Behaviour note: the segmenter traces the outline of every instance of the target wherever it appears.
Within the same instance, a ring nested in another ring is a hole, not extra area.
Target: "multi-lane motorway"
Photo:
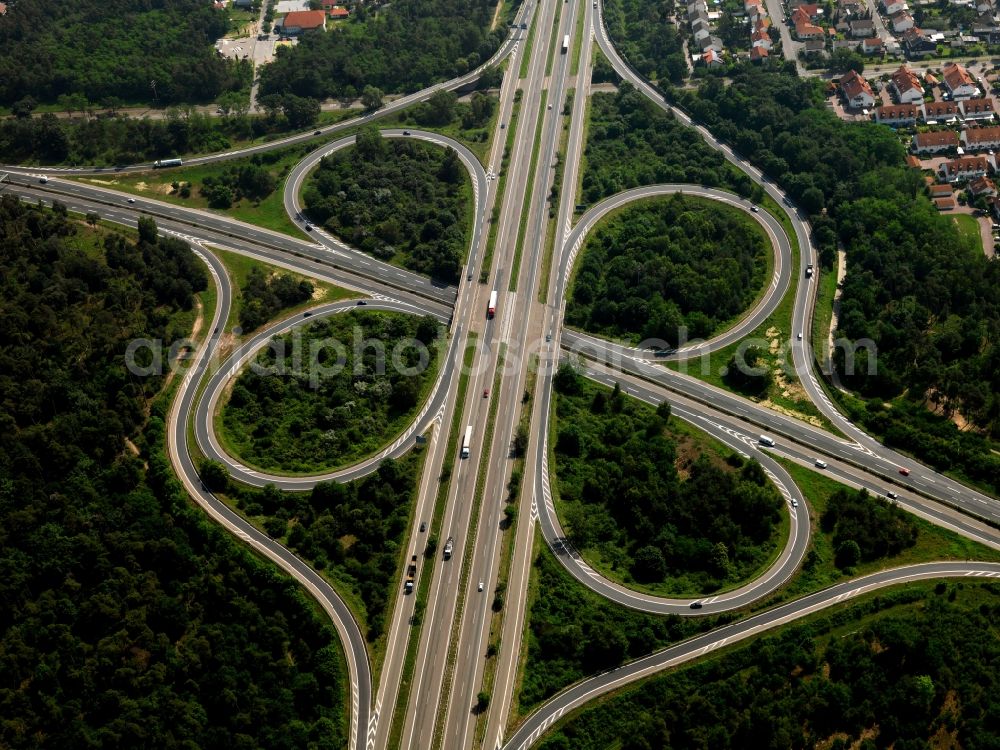
[[[524,3],[515,25],[533,18],[535,40],[524,79],[516,80],[526,31],[516,27],[492,60],[469,75],[405,97],[378,111],[327,128],[250,148],[188,160],[188,164],[220,161],[315,139],[324,143],[295,166],[283,189],[287,213],[310,241],[144,197],[134,199],[93,184],[56,179],[60,173],[91,174],[109,170],[11,170],[11,190],[26,200],[62,201],[70,209],[133,225],[140,214],[155,216],[161,231],[190,240],[211,270],[220,301],[194,365],[185,375],[170,415],[168,448],[175,468],[191,495],[212,518],[299,580],[332,618],[344,645],[351,682],[351,748],[402,748],[527,747],[566,712],[607,691],[879,587],[938,576],[1000,577],[1000,566],[980,563],[937,563],[887,571],[842,584],[737,622],[571,687],[522,721],[507,738],[514,679],[520,654],[535,524],[567,569],[580,583],[621,605],[652,612],[694,615],[745,607],[776,591],[793,575],[809,546],[809,506],[775,455],[809,467],[821,456],[836,479],[883,494],[891,488],[904,508],[977,541],[1000,549],[1000,503],[881,446],[840,414],[812,372],[811,326],[816,284],[804,278],[803,265],[816,262],[808,224],[782,192],[729,148],[668,103],[622,59],[605,32],[600,2]],[[640,594],[602,577],[567,542],[552,503],[548,439],[554,367],[568,354],[581,363],[587,376],[654,404],[669,399],[675,414],[761,464],[785,497],[792,522],[784,551],[760,577],[733,591],[697,599],[699,603]],[[213,246],[242,253],[353,289],[370,298],[365,308],[434,316],[450,327],[435,387],[409,427],[380,453],[343,470],[310,477],[270,475],[245,466],[220,448],[212,420],[228,383],[267,341],[315,318],[356,308],[357,300],[327,304],[270,325],[224,357],[218,354],[233,295],[225,268],[211,252]],[[421,139],[455,150],[469,171],[476,199],[468,265],[458,287],[443,285],[368,257],[306,222],[299,200],[302,182],[322,157],[354,143],[353,135],[330,141],[332,135],[424,100],[438,88],[459,88],[508,57],[498,121],[510,124],[518,90],[521,105],[502,196],[495,189],[507,131],[498,129],[486,167],[463,145],[427,131],[382,130],[383,136]],[[636,200],[681,192],[731,204],[759,221],[773,246],[773,274],[756,305],[733,327],[707,342],[690,342],[668,353],[635,348],[562,328],[564,302],[574,260],[592,228],[609,211]],[[474,427],[470,458],[456,461],[437,523],[441,538],[454,537],[456,551],[450,560],[421,558],[419,576],[431,576],[421,628],[413,627],[416,597],[395,593],[380,680],[374,685],[364,636],[346,604],[324,578],[215,498],[200,481],[187,441],[190,426],[200,453],[223,462],[237,481],[301,491],[324,479],[348,481],[409,450],[419,434],[431,435],[405,555],[419,554],[427,538],[416,527],[434,517],[440,472],[446,460],[447,427],[458,412],[461,427]],[[592,37],[620,75],[702,137],[788,209],[798,252],[777,218],[730,193],[694,185],[654,185],[611,196],[572,222],[581,159]],[[664,366],[667,359],[686,363],[742,339],[769,316],[795,283],[790,350],[796,374],[812,401],[840,435],[775,412]],[[482,717],[473,708],[487,675],[486,645],[493,638],[491,606],[505,535],[500,525],[512,465],[510,444],[523,409],[530,411],[533,441],[526,460],[489,706]],[[569,128],[551,257],[545,254],[549,204],[562,127]],[[465,402],[458,401],[460,363],[473,334],[477,342]],[[583,48],[566,55],[558,42],[573,31],[582,14]],[[487,220],[492,213],[498,223],[494,250],[486,267]],[[535,391],[522,399],[534,354],[540,364]],[[501,296],[496,319],[484,315],[491,289]],[[413,656],[409,689],[400,690],[409,652]],[[553,282],[539,299],[545,263]],[[579,76],[571,76],[572,57],[579,52]],[[757,437],[765,431],[776,445],[764,447]],[[568,90],[575,90],[572,107],[563,115]],[[399,724],[393,727],[393,709],[399,704]],[[149,165],[132,165],[118,171],[149,169]]]

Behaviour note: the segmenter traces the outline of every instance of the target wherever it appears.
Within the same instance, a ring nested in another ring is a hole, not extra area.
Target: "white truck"
[[[470,449],[473,430],[472,424],[466,427],[461,452],[461,458],[468,458],[470,454]]]
[[[453,537],[449,537],[446,542],[443,552],[444,559],[449,560],[452,555],[454,547],[454,541]]]

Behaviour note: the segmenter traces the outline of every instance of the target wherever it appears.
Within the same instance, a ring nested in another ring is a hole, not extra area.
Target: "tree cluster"
[[[276,187],[276,178],[261,164],[252,162],[238,166],[230,166],[221,175],[205,177],[200,188],[200,193],[208,200],[211,207],[221,209],[228,209],[234,201],[239,201],[245,198],[257,202],[271,194]]]
[[[369,86],[388,92],[412,92],[472,70],[492,55],[508,32],[502,28],[489,32],[495,5],[487,0],[397,0],[375,15],[362,5],[356,6],[350,20],[338,25],[334,31],[305,33],[296,46],[279,49],[275,60],[261,71],[261,94],[289,93],[321,100],[332,97],[354,99]]]
[[[78,0],[69,3],[56,0],[34,0],[8,4],[8,12],[0,17],[0,105],[10,106],[27,97],[43,102],[55,103],[61,95],[81,95],[94,104],[112,96],[130,102],[158,105],[211,101],[222,92],[243,87],[249,81],[240,63],[222,58],[214,48],[214,42],[228,31],[227,13],[202,0],[173,0],[168,3],[136,3],[129,0]]]
[[[897,506],[880,496],[870,496],[866,490],[854,491],[842,489],[831,496],[821,519],[821,526],[824,532],[833,534],[832,541],[838,557],[837,563],[841,567],[849,567],[855,564],[893,556],[916,543],[918,530],[911,517]],[[853,543],[857,550],[857,559],[852,559],[854,547],[845,546]]]
[[[318,484],[309,492],[284,493],[271,486],[258,490],[230,484],[223,469],[221,490],[233,495],[241,511],[258,523],[273,537],[280,540],[318,570],[328,571],[340,586],[347,586],[364,605],[364,627],[368,641],[373,642],[383,633],[393,585],[400,579],[400,558],[404,535],[407,529],[422,463],[420,448],[397,460],[385,460],[373,474],[350,483],[325,482]]]
[[[239,322],[244,334],[254,330],[284,309],[293,307],[312,298],[314,288],[311,282],[289,273],[276,274],[268,278],[259,267],[254,266],[250,271],[247,278],[240,291],[242,302],[239,315]]]
[[[434,319],[384,312],[360,313],[350,312],[315,321],[302,332],[301,342],[293,343],[291,335],[280,338],[276,347],[268,347],[257,356],[260,367],[248,368],[236,379],[229,400],[222,409],[222,426],[239,457],[262,468],[304,473],[344,465],[379,450],[408,423],[437,370],[439,325]],[[421,348],[426,349],[426,366],[421,370]],[[392,360],[398,351],[398,364]]]
[[[679,747],[743,750],[747,748],[798,748],[926,750],[939,747],[944,737],[952,746],[982,750],[1000,745],[998,692],[982,688],[1000,681],[1000,643],[994,629],[1000,613],[1000,587],[990,584],[957,591],[941,583],[932,594],[930,588],[891,591],[841,612],[758,639],[736,651],[664,675],[583,711],[541,743],[542,750],[596,750],[614,746],[627,750],[663,750]]]
[[[109,234],[103,249],[80,241],[85,229],[60,210],[43,211],[3,196],[0,205],[0,336],[5,343],[0,349],[0,557],[0,702],[4,706],[0,746],[15,748],[71,747],[338,748],[347,743],[344,697],[349,686],[335,632],[294,584],[209,522],[190,503],[164,452],[166,403],[152,402],[163,379],[132,376],[125,368],[125,351],[132,339],[167,337],[174,318],[191,305],[191,292],[206,288],[206,274],[184,242],[156,237],[155,223],[142,224],[137,242]]]
[[[444,281],[453,282],[457,280],[469,241],[469,206],[472,196],[467,187],[467,172],[455,151],[408,139],[383,139],[375,128],[358,132],[356,146],[323,158],[304,188],[303,198],[309,218],[353,246],[376,257]]]
[[[732,170],[719,153],[707,145],[697,132],[681,124],[626,82],[621,85],[617,94],[596,92],[592,98],[588,137],[585,149],[586,167],[582,180],[582,195],[584,203],[590,204],[621,191],[644,185],[667,183],[692,183],[720,187],[730,187],[748,198],[757,193],[749,178]]]
[[[566,314],[567,323],[601,335],[636,339],[662,338],[676,346],[682,327],[687,329],[687,338],[709,338],[723,323],[739,314],[752,302],[763,280],[767,239],[758,226],[738,210],[718,203],[676,194],[671,197],[630,205],[600,225],[588,240],[579,258]]]
[[[669,421],[654,409],[615,390],[611,392],[564,372],[556,381],[557,395],[555,409],[558,430],[554,448],[556,481],[571,541],[586,554],[589,549],[616,561],[631,580],[650,584],[678,578],[697,592],[707,592],[728,582],[740,580],[762,565],[775,546],[775,531],[780,521],[782,499],[757,462],[743,462],[734,455],[727,464],[704,453],[683,463],[684,479],[678,470],[677,437],[669,428]]]
[[[673,0],[610,0],[604,6],[604,18],[611,36],[615,41],[616,47],[633,68],[647,79],[680,82],[686,77],[688,70],[684,47],[684,37],[674,19],[675,13],[684,14],[683,3],[677,3]],[[733,14],[723,13],[723,22]],[[681,29],[686,22],[679,20]]]

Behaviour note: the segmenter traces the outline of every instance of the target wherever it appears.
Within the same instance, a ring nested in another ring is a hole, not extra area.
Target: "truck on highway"
[[[444,559],[447,560],[451,558],[453,552],[454,546],[454,541],[453,537],[449,537],[446,542],[443,553]]]
[[[470,454],[470,449],[473,429],[472,425],[468,425],[465,432],[462,446],[461,455],[462,458],[468,458]]]
[[[561,52],[564,54],[568,52],[569,44],[569,40],[570,38],[568,34],[564,35]]]
[[[492,319],[495,316],[498,298],[498,292],[495,290],[493,290],[490,295],[488,307],[488,318]]]
[[[172,159],[157,160],[153,162],[154,169],[182,166],[183,162],[181,158],[170,158]]]
[[[412,593],[414,586],[415,579],[417,568],[417,556],[413,554],[407,570],[407,578],[405,584],[405,593],[408,594]]]

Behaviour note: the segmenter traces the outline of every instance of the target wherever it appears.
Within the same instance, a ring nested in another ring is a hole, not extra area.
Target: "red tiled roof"
[[[750,60],[760,60],[765,59],[769,57],[769,52],[765,47],[761,46],[757,46],[752,48],[750,52]]]
[[[954,198],[950,197],[943,198],[939,198],[933,199],[933,201],[938,210],[947,210],[955,208],[956,202]]]
[[[949,89],[953,90],[964,85],[974,85],[973,80],[963,66],[957,63],[946,64],[943,70],[943,75],[945,82]]]
[[[925,102],[924,109],[927,117],[939,117],[943,115],[955,115],[959,113],[956,102]]]
[[[849,99],[853,99],[861,93],[865,93],[874,98],[874,94],[870,86],[866,80],[855,71],[853,69],[840,78],[839,85]]]
[[[920,83],[919,79],[913,71],[906,65],[902,65],[899,69],[892,74],[891,79],[893,84],[900,94],[912,90],[917,90],[922,92],[923,88]]]
[[[877,118],[881,119],[916,118],[918,112],[916,104],[901,104],[899,105],[887,105],[881,106],[876,109]]]
[[[322,28],[325,22],[326,14],[321,10],[316,11],[294,11],[286,14],[282,23],[282,28],[294,27],[306,29]]]
[[[986,192],[996,192],[996,187],[993,182],[987,177],[984,176],[976,178],[969,183],[969,189],[975,196]]]
[[[972,128],[965,131],[966,143],[972,144],[987,143],[1000,141],[1000,127],[977,128]]]
[[[952,195],[953,189],[951,185],[945,184],[933,184],[929,186],[930,195],[933,197],[947,197]]]
[[[348,17],[349,13],[348,9],[340,7],[334,7],[329,9],[328,13],[331,18],[341,18]]]
[[[958,146],[959,142],[958,134],[954,131],[949,130],[947,131],[925,132],[917,133],[914,137],[914,141],[918,147],[945,147]]]
[[[993,112],[995,111],[993,99],[989,97],[983,98],[971,98],[962,102],[963,111],[967,113],[972,112],[976,113]]]
[[[922,169],[922,165],[918,157],[911,154],[906,156],[906,162],[908,166],[914,168],[918,169]]]
[[[941,166],[946,172],[952,173],[968,171],[987,171],[989,168],[989,161],[983,156],[965,156],[942,163]]]

